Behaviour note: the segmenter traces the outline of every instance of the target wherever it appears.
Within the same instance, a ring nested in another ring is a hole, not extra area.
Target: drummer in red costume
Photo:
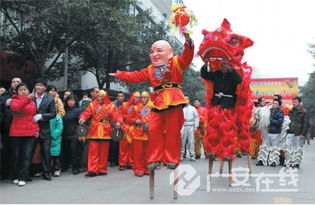
[[[133,137],[133,144],[134,166],[134,174],[139,177],[149,174],[149,172],[147,169],[148,161],[147,163],[148,157],[148,127],[150,120],[151,112],[150,112],[152,105],[150,105],[149,93],[145,91],[141,93],[141,100],[142,104],[136,105],[130,115],[129,119],[135,123],[130,127],[129,131],[129,135]]]
[[[120,114],[122,115],[123,119],[124,122],[122,126],[122,130],[124,131],[124,138],[120,141],[119,148],[119,164],[120,168],[119,168],[121,171],[126,169],[127,168],[132,168],[134,165],[133,148],[132,144],[133,138],[130,134],[129,130],[131,126],[134,122],[134,120],[130,118],[130,115],[133,111],[135,106],[141,103],[139,102],[141,96],[139,92],[137,91],[132,93],[130,98],[128,102],[124,102],[120,108]]]
[[[160,165],[160,163],[165,160],[168,168],[175,169],[180,161],[181,136],[180,132],[184,121],[183,116],[183,111],[182,107],[188,103],[181,89],[184,71],[192,61],[194,53],[194,46],[189,34],[184,34],[185,38],[184,51],[181,56],[173,56],[173,51],[169,43],[163,40],[160,40],[154,43],[151,47],[150,55],[151,65],[139,71],[129,72],[119,71],[109,74],[116,77],[123,81],[135,83],[142,82],[150,82],[152,88],[151,91],[151,98],[153,102],[153,105],[149,130],[149,146],[148,169],[153,170]]]
[[[93,177],[97,175],[107,175],[107,171],[108,157],[109,147],[111,136],[110,136],[112,128],[110,121],[114,121],[116,128],[120,128],[122,122],[122,118],[120,117],[118,112],[114,106],[109,99],[106,91],[100,90],[97,97],[97,101],[93,101],[80,116],[79,124],[82,124],[92,117],[87,138],[90,140],[88,156],[88,173],[84,176],[89,177]]]

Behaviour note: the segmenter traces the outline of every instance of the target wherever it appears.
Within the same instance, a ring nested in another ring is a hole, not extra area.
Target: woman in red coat
[[[18,184],[20,186],[24,186],[27,178],[32,157],[32,150],[33,142],[34,138],[38,136],[39,128],[37,124],[33,119],[36,114],[36,106],[32,99],[32,94],[30,95],[27,85],[24,83],[20,83],[17,88],[18,95],[13,95],[10,104],[10,108],[12,112],[13,116],[13,120],[10,127],[10,131],[11,151],[12,151],[11,158],[11,178],[14,184]]]

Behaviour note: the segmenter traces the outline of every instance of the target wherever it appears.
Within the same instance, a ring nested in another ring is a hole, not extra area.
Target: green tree
[[[97,9],[105,7],[98,12],[98,18],[102,18],[101,15],[110,16],[109,21],[101,21],[97,26],[100,32],[91,34],[89,38],[81,41],[78,45],[73,47],[75,55],[81,58],[84,62],[79,70],[86,72],[87,71],[95,75],[99,86],[109,88],[110,82],[117,81],[115,78],[110,78],[109,73],[128,68],[134,69],[143,66],[149,62],[148,55],[149,47],[152,41],[163,38],[166,32],[162,29],[166,26],[153,23],[148,11],[141,11],[136,15],[129,11],[125,12],[127,9],[122,9],[120,4],[106,5],[103,2],[94,6]],[[136,4],[130,4],[128,8],[136,8]],[[121,10],[117,10],[118,5]]]
[[[41,72],[41,76],[45,76],[51,80],[60,78],[64,73],[64,59],[60,57],[65,56],[65,49],[69,47],[69,74],[75,74],[79,71],[90,72],[95,75],[99,86],[109,88],[111,81],[116,81],[110,78],[108,73],[127,67],[137,68],[142,65],[145,65],[148,61],[147,55],[148,47],[154,40],[163,38],[165,35],[165,25],[155,24],[150,15],[150,11],[135,11],[139,3],[135,0],[87,0],[77,1],[57,0],[35,1],[14,1],[2,1],[0,5],[0,11],[8,20],[8,24],[2,29],[9,32],[5,32],[0,36],[1,44],[1,50],[6,50],[17,53],[26,58],[34,61],[39,65]],[[14,14],[19,14],[19,19],[15,18]]]
[[[83,14],[86,6],[80,1],[69,4],[65,1],[61,0],[33,1],[14,1],[2,1],[0,5],[0,12],[3,13],[8,22],[7,24],[2,26],[1,45],[1,50],[6,50],[17,53],[24,57],[37,63],[40,69],[42,77],[44,76],[55,66],[67,47],[71,46],[74,42],[83,37],[85,33],[85,28],[82,26],[93,22],[87,22]]]
[[[315,71],[309,75],[309,78],[307,82],[304,86],[300,88],[300,92],[302,96],[303,104],[303,105],[307,110],[309,114],[312,119],[315,119]],[[310,49],[308,50],[314,59],[315,59],[315,44],[310,44],[309,47]],[[314,65],[315,67],[315,64]]]
[[[305,85],[300,89],[301,95],[302,95],[303,105],[307,110],[309,114],[309,116],[313,119],[315,119],[315,72],[312,72],[310,75],[309,79]]]
[[[191,66],[185,70],[183,80],[183,92],[190,97],[191,102],[192,104],[195,99],[199,99],[202,105],[205,105],[205,97],[206,89],[203,83],[200,78],[200,72],[193,69],[193,66]]]

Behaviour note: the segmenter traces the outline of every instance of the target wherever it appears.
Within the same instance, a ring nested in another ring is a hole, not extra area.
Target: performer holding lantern
[[[183,72],[189,65],[193,59],[194,51],[194,47],[193,42],[189,35],[185,30],[181,30],[181,32],[185,38],[184,50],[181,56],[173,56],[173,51],[170,45],[167,41],[163,40],[156,41],[151,47],[150,55],[151,65],[139,71],[129,72],[118,71],[114,73],[109,74],[116,77],[123,81],[135,83],[142,82],[150,82],[151,86],[150,91],[150,97],[153,103],[153,106],[151,112],[151,117],[148,134],[149,138],[148,153],[148,165],[147,169],[150,170],[150,198],[153,199],[154,195],[154,170],[160,166],[162,162],[166,164],[167,168],[172,169],[176,169],[180,161],[181,139],[181,134],[180,132],[184,122],[183,107],[188,103],[182,91]],[[174,188],[174,199],[177,199],[177,193]],[[176,185],[176,179],[173,184]]]
[[[180,133],[183,123],[183,114],[182,107],[188,103],[181,89],[181,85],[183,77],[183,72],[189,65],[193,59],[194,49],[193,43],[189,35],[184,33],[185,37],[184,53],[180,56],[173,56],[173,51],[169,43],[163,40],[160,40],[154,43],[151,48],[150,59],[152,64],[145,68],[139,71],[129,72],[119,71],[109,74],[116,77],[123,81],[135,83],[149,81],[153,90],[150,96],[153,102],[153,105],[149,130],[149,145],[148,170],[154,170],[165,159],[168,168],[175,169],[180,161],[180,152],[181,140]]]

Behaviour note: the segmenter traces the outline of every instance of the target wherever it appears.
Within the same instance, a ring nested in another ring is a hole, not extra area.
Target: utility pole
[[[64,68],[64,90],[67,90],[68,88],[68,68],[69,54],[69,50],[68,45],[65,50],[64,63],[65,63]],[[67,25],[69,25],[69,12],[68,1],[69,0],[65,1],[67,9]],[[66,33],[66,44],[68,43],[68,39],[67,36],[68,36]]]

